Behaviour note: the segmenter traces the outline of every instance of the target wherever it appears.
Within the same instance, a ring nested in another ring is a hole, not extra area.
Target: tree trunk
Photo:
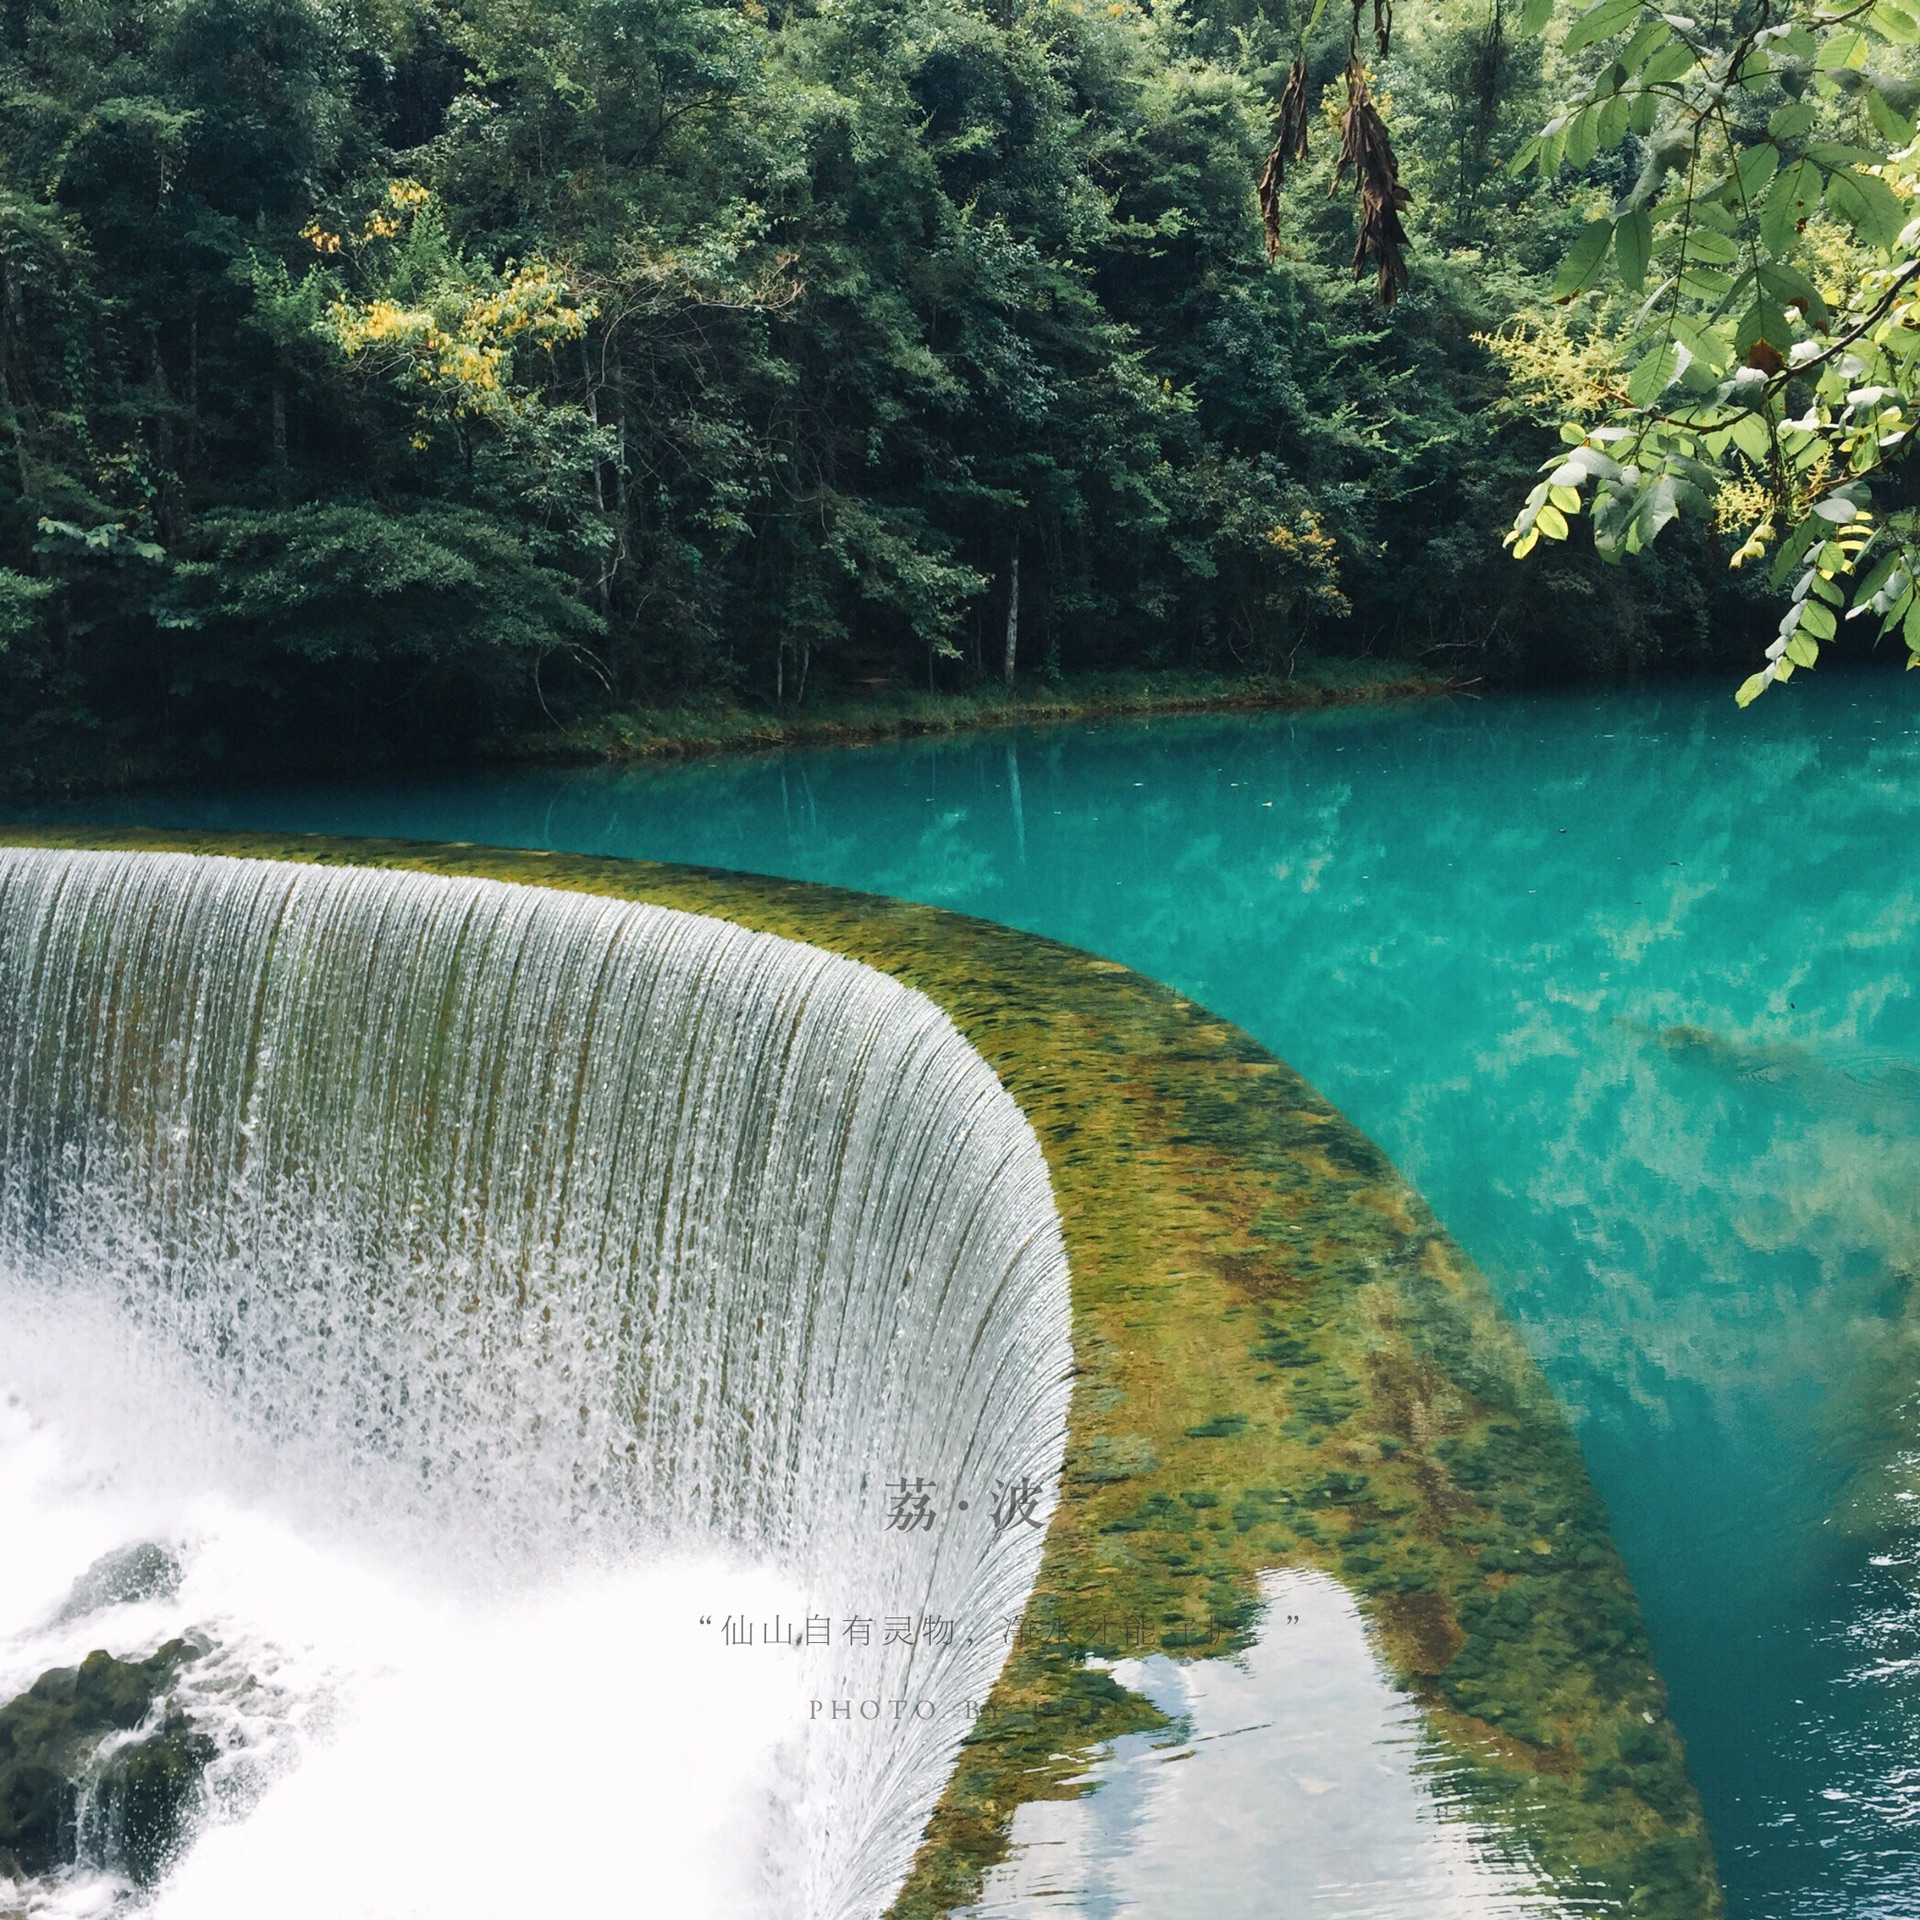
[[[1009,600],[1005,638],[1003,676],[1005,684],[1012,685],[1014,681],[1018,642],[1019,620],[1019,549],[1016,541],[1011,560]]]

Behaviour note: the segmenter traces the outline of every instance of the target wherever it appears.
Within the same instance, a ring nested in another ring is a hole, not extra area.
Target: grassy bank
[[[1450,692],[1453,682],[1413,664],[1370,660],[1303,661],[1292,676],[1130,671],[1069,676],[1054,682],[991,683],[957,693],[891,688],[777,711],[745,708],[722,699],[624,711],[526,737],[518,756],[536,760],[626,762],[732,752],[843,745],[998,727],[1208,711],[1305,709],[1427,698]]]

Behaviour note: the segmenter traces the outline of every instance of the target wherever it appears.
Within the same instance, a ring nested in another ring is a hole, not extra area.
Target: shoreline
[[[1216,712],[1303,711],[1437,699],[1460,691],[1463,683],[1400,662],[1317,660],[1295,676],[1128,672],[1075,675],[1054,683],[992,684],[961,693],[928,693],[895,688],[808,709],[771,713],[725,704],[637,708],[575,727],[529,736],[501,758],[511,762],[560,765],[623,764],[817,748],[857,747],[886,741],[1095,720]]]
[[[0,773],[0,801],[27,808],[107,795],[154,793],[185,786],[241,787],[270,779],[367,779],[401,772],[445,772],[549,766],[617,766],[864,745],[1012,728],[1212,712],[1301,711],[1394,704],[1448,696],[1470,684],[1400,663],[1367,660],[1315,660],[1292,676],[1122,670],[1070,676],[1056,683],[986,684],[965,692],[922,692],[896,686],[775,714],[716,698],[612,712],[577,724],[524,733],[424,763],[396,753],[232,759],[170,741],[92,743],[90,751],[8,785]]]

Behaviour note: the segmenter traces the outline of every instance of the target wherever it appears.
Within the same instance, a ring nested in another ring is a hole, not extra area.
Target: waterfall
[[[582,894],[420,874],[212,857],[0,849],[0,1323],[16,1340],[38,1306],[78,1303],[173,1365],[234,1441],[230,1473],[452,1582],[498,1587],[705,1546],[778,1570],[806,1600],[778,1658],[803,1663],[809,1717],[783,1746],[783,1850],[766,1864],[767,1909],[822,1920],[877,1916],[902,1876],[1033,1579],[1061,1462],[1070,1353],[1065,1258],[1045,1166],[1032,1129],[985,1064],[927,998],[850,959],[708,918]],[[915,1624],[883,1645],[883,1619]]]

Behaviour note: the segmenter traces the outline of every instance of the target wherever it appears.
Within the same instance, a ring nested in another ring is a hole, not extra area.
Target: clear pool
[[[1739,714],[1722,686],[1438,703],[1393,711],[1190,718],[621,771],[544,770],[95,803],[93,819],[405,835],[692,861],[793,875],[945,904],[1087,946],[1173,983],[1274,1046],[1389,1150],[1484,1269],[1532,1342],[1574,1421],[1639,1588],[1739,1918],[1920,1915],[1920,953],[1920,706],[1914,681],[1877,676],[1799,681]]]

